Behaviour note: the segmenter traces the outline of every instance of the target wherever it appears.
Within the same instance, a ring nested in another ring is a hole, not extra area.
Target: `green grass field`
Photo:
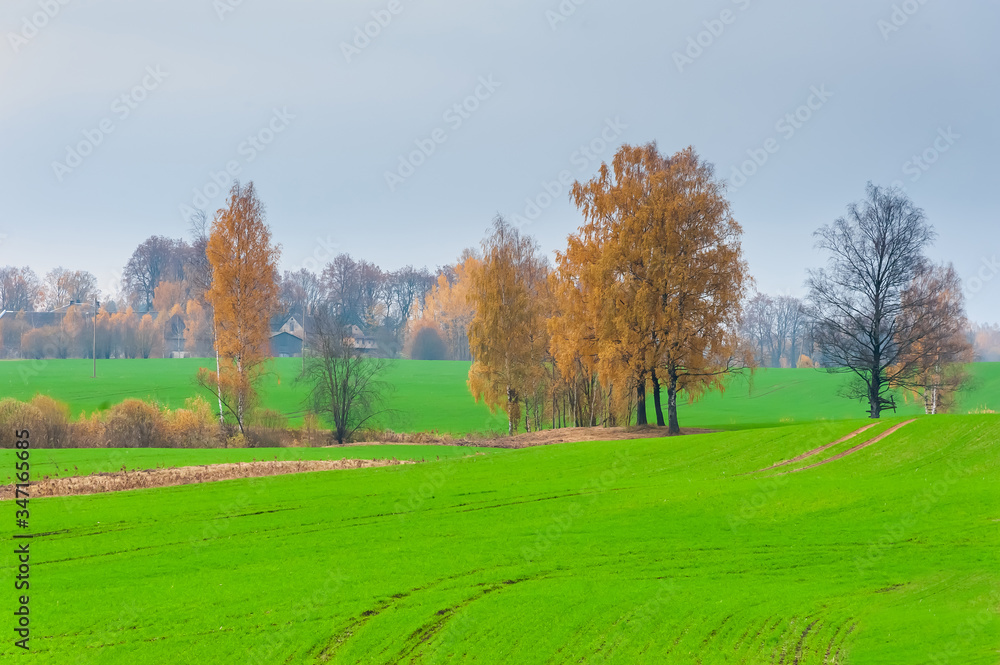
[[[259,663],[709,663],[997,664],[1000,625],[1000,415],[922,417],[879,443],[828,465],[787,475],[749,473],[836,439],[867,422],[826,422],[666,439],[579,443],[441,459],[414,466],[316,473],[79,497],[31,500],[32,531],[50,533],[31,541],[32,654],[23,662],[66,664]],[[115,451],[46,451],[50,463],[101,459]],[[10,629],[0,646],[3,662],[17,662]],[[233,450],[199,451],[201,461],[231,459]],[[14,558],[9,552],[0,559],[5,580],[13,575]],[[825,452],[824,459],[855,445],[853,440]],[[903,419],[879,422],[866,438]],[[11,512],[0,533],[10,539],[13,506]]]
[[[92,363],[86,360],[20,361],[0,362],[0,396],[28,399],[38,392],[70,404],[73,416],[106,408],[129,397],[156,400],[175,409],[187,398],[205,391],[193,383],[198,367],[209,363],[199,359],[99,360],[98,379],[91,379]],[[717,429],[730,429],[865,417],[864,405],[836,396],[847,377],[810,369],[758,370],[751,384],[743,379],[734,379],[724,394],[710,394],[696,404],[680,404],[681,426]],[[402,360],[393,362],[384,380],[394,388],[390,399],[395,413],[382,424],[399,432],[433,431],[462,435],[472,432],[506,431],[506,423],[501,415],[491,415],[484,405],[475,403],[466,386],[469,363],[456,362],[428,362]],[[262,389],[264,405],[286,414],[293,424],[301,422],[307,387],[296,380],[302,361],[295,359],[276,359]],[[959,409],[963,412],[985,408],[1000,412],[1000,362],[972,365],[973,383],[961,399]],[[919,414],[923,407],[900,397],[898,415]]]

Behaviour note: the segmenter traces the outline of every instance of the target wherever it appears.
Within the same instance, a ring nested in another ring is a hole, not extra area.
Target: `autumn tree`
[[[597,328],[601,316],[599,299],[595,297],[593,286],[600,281],[593,272],[596,258],[594,244],[585,244],[571,237],[569,249],[563,253],[557,252],[556,266],[550,275],[550,289],[553,294],[554,311],[548,322],[551,355],[563,381],[568,387],[567,393],[574,424],[578,426],[594,426],[598,424],[598,411],[603,409],[606,423],[615,416],[607,411],[610,406],[599,380],[600,353]],[[612,381],[605,381],[608,391],[613,390]]]
[[[545,330],[547,269],[535,241],[521,233],[501,217],[496,217],[491,232],[482,243],[483,257],[470,273],[469,301],[475,313],[469,326],[469,340],[473,361],[469,374],[468,385],[477,402],[483,400],[493,412],[501,408],[507,413],[509,434],[513,434],[518,426],[522,403],[532,396],[544,371],[543,364],[547,351],[547,335]]]
[[[575,183],[571,195],[586,219],[579,232],[571,236],[566,254],[559,257],[565,266],[589,264],[577,273],[591,302],[589,309],[599,315],[594,325],[599,353],[599,373],[605,383],[614,381],[634,394],[638,424],[646,423],[646,384],[652,385],[657,424],[664,424],[660,396],[661,385],[667,390],[667,424],[672,435],[680,432],[676,399],[682,390],[692,399],[709,389],[724,387],[725,375],[749,365],[738,335],[742,299],[750,277],[740,246],[742,230],[732,216],[722,182],[715,178],[713,165],[702,161],[691,147],[665,159],[653,143],[642,146],[622,146],[610,166],[603,164],[597,177],[586,183]]]
[[[243,434],[247,415],[255,399],[257,386],[270,356],[270,318],[279,306],[277,265],[281,249],[271,243],[271,234],[265,220],[265,212],[252,182],[242,185],[236,181],[231,190],[227,207],[219,211],[213,223],[207,247],[207,255],[212,267],[212,284],[206,296],[213,308],[218,362],[216,373],[202,370],[199,375],[202,385],[214,387],[221,404],[232,414]]]
[[[939,266],[925,266],[919,270],[911,284],[902,294],[902,324],[899,329],[916,337],[917,341],[908,346],[908,355],[901,360],[902,365],[912,364],[914,368],[912,376],[900,380],[901,384],[922,396],[926,414],[934,414],[947,411],[953,404],[955,396],[969,377],[965,366],[974,359],[973,348],[967,337],[968,323],[965,312],[961,281],[951,264]]]
[[[814,312],[816,341],[829,371],[850,373],[854,377],[845,395],[867,401],[870,418],[879,418],[884,407],[893,405],[892,390],[906,385],[918,371],[923,352],[919,348],[926,332],[920,313],[928,307],[930,294],[908,291],[928,263],[923,252],[936,236],[923,213],[899,188],[882,188],[869,183],[865,200],[848,206],[847,215],[817,230],[818,246],[829,254],[827,268],[810,271],[808,282]]]
[[[474,309],[468,296],[470,288],[471,279],[470,275],[480,262],[474,250],[466,250],[455,266],[447,266],[440,270],[435,283],[427,292],[421,304],[419,312],[413,312],[410,317],[416,321],[411,326],[410,333],[415,334],[424,327],[432,327],[438,330],[448,350],[448,358],[454,360],[471,360],[469,346],[468,329],[474,314]]]

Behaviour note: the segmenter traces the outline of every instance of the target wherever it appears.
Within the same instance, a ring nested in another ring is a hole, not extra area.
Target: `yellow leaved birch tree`
[[[545,320],[548,301],[547,268],[533,239],[523,235],[499,215],[493,222],[491,234],[482,242],[483,258],[471,266],[468,298],[474,312],[468,331],[473,363],[469,373],[468,385],[476,401],[484,400],[493,413],[502,408],[508,415],[508,433],[513,434],[517,430],[522,404],[534,396],[545,377],[548,341]]]
[[[642,146],[622,146],[610,166],[603,164],[597,176],[586,184],[576,183],[571,193],[586,222],[571,239],[567,254],[560,257],[560,267],[572,271],[573,265],[587,264],[577,272],[596,318],[594,326],[599,352],[599,371],[604,383],[616,381],[635,393],[638,424],[646,423],[646,384],[651,381],[658,426],[667,424],[672,435],[680,432],[677,414],[677,394],[684,390],[691,399],[711,388],[722,388],[725,375],[750,363],[739,344],[737,332],[743,296],[750,279],[740,246],[741,228],[733,218],[721,183],[714,178],[714,169],[689,148],[665,159],[653,143]],[[665,424],[659,394],[664,383],[667,391],[667,418]]]
[[[201,369],[198,380],[206,387],[214,388],[222,404],[235,418],[242,434],[247,415],[254,403],[257,385],[270,358],[270,319],[279,307],[278,264],[281,248],[272,244],[270,231],[265,221],[265,212],[252,182],[242,185],[237,181],[231,189],[228,207],[219,210],[212,225],[206,252],[212,271],[212,281],[205,298],[213,308],[217,358],[217,372]]]

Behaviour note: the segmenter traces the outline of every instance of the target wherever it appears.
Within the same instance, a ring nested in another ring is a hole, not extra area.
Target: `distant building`
[[[300,335],[285,331],[280,330],[271,334],[270,343],[272,356],[276,358],[284,358],[301,357],[303,349],[303,339]]]

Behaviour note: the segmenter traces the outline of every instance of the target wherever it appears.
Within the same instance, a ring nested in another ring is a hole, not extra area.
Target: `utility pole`
[[[97,360],[96,355],[96,343],[97,321],[99,302],[95,296],[93,315],[93,378],[96,379]]]

